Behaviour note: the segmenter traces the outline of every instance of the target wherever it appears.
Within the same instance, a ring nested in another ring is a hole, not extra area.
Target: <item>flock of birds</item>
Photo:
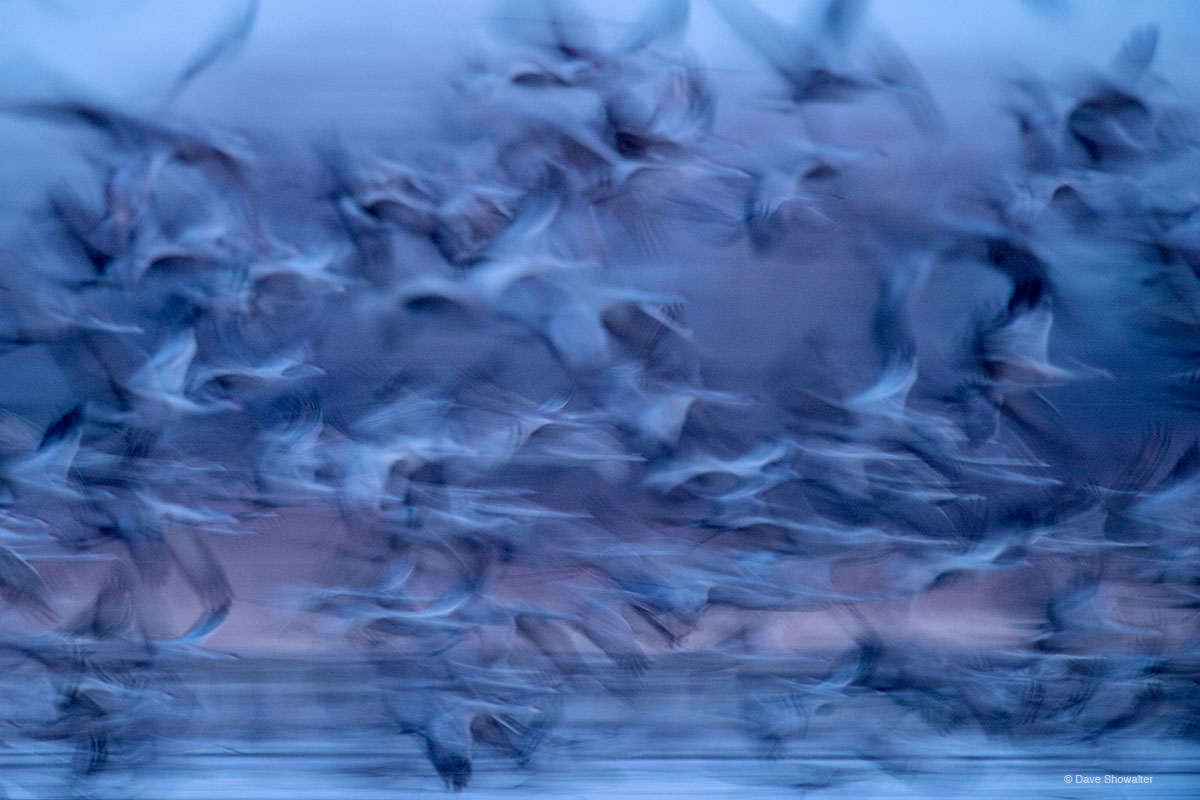
[[[324,137],[293,165],[247,136],[207,129],[172,112],[175,95],[236,52],[254,29],[254,5],[218,33],[181,74],[162,105],[140,114],[85,97],[24,102],[5,113],[78,132],[95,177],[53,187],[0,274],[0,343],[9,384],[40,385],[52,374],[68,391],[31,412],[0,409],[0,655],[16,669],[43,676],[42,708],[8,709],[3,741],[72,740],[81,776],[117,766],[188,722],[187,688],[170,676],[178,660],[217,657],[205,643],[240,605],[213,538],[250,533],[264,517],[335,519],[322,580],[279,591],[278,609],[314,635],[380,663],[380,687],[413,685],[394,664],[422,664],[422,690],[382,692],[395,732],[417,737],[447,788],[464,789],[481,746],[528,766],[571,692],[590,687],[622,697],[671,650],[703,653],[725,674],[741,675],[738,724],[766,759],[800,745],[812,719],[845,705],[911,710],[936,734],[1086,741],[1124,735],[1200,734],[1195,612],[1200,602],[1200,430],[1188,421],[1200,401],[1200,126],[1154,70],[1157,29],[1134,30],[1108,67],[1066,89],[1025,73],[1004,84],[1011,137],[1003,156],[929,179],[927,198],[900,208],[875,202],[897,160],[946,146],[949,124],[919,70],[896,43],[869,27],[867,2],[828,0],[807,26],[788,27],[742,0],[706,4],[769,71],[773,123],[789,132],[786,148],[723,131],[712,77],[685,43],[689,0],[655,0],[614,36],[567,0],[502,8],[487,43],[455,72],[440,136],[404,152]],[[813,240],[841,242],[846,258],[879,280],[856,287],[869,309],[862,332],[812,328],[755,379],[714,385],[706,350],[721,325],[697,326],[687,287],[693,271],[752,286],[756,263],[781,263],[800,276],[813,266]],[[1108,280],[1091,263],[1120,263],[1115,313],[1143,352],[1133,377],[1064,353],[1056,320],[1091,315],[1079,287]],[[1175,413],[1129,437],[1079,427],[1055,403],[1055,392],[1126,383],[1137,406]],[[918,330],[932,275],[980,275],[968,332],[933,352]],[[985,598],[1008,627],[995,642],[945,642],[908,625],[942,598]],[[909,148],[859,150],[814,135],[804,121],[812,108],[876,112]],[[823,619],[840,633],[827,658],[785,632],[790,619]],[[177,627],[164,610],[175,574],[194,596],[195,622]],[[99,576],[83,601],[46,578],[47,569]],[[840,334],[867,343],[853,360],[838,356]],[[682,241],[717,265],[678,263]]]

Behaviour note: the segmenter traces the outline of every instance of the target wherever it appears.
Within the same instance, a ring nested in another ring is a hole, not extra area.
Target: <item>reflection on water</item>
[[[637,679],[592,664],[574,689],[557,695],[537,746],[522,754],[493,743],[474,746],[470,792],[480,797],[732,797],[753,793],[765,797],[1084,797],[1106,791],[1106,796],[1192,798],[1200,785],[1200,750],[1180,740],[1152,741],[1147,728],[1098,741],[1060,735],[988,736],[978,730],[941,731],[920,713],[878,693],[849,697],[832,707],[793,705],[794,687],[814,672],[812,664],[775,664],[755,675],[733,670],[728,662],[674,658]],[[397,722],[439,686],[420,661],[375,662],[251,660],[182,664],[157,671],[160,686],[182,713],[170,730],[130,718],[126,727],[106,727],[107,765],[89,770],[96,742],[80,733],[36,744],[9,745],[0,766],[0,780],[9,797],[282,798],[364,798],[436,795],[446,791],[418,735],[403,735]],[[793,714],[804,720],[771,751],[764,750],[761,713]],[[10,674],[3,683],[7,697],[39,693],[43,687]],[[1167,712],[1154,726],[1160,733],[1180,721]],[[1100,780],[1099,786],[1076,784],[1077,777]],[[1117,784],[1140,776],[1150,783]]]

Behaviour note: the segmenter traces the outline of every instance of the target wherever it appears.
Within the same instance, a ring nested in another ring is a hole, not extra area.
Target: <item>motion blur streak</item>
[[[1200,18],[1188,4],[706,0],[297,3],[242,0],[208,4],[10,0],[0,5],[5,67],[0,83],[0,376],[0,798],[395,798],[462,790],[483,797],[1076,797],[1086,776],[1146,777],[1156,799],[1200,794],[1200,178]]]

